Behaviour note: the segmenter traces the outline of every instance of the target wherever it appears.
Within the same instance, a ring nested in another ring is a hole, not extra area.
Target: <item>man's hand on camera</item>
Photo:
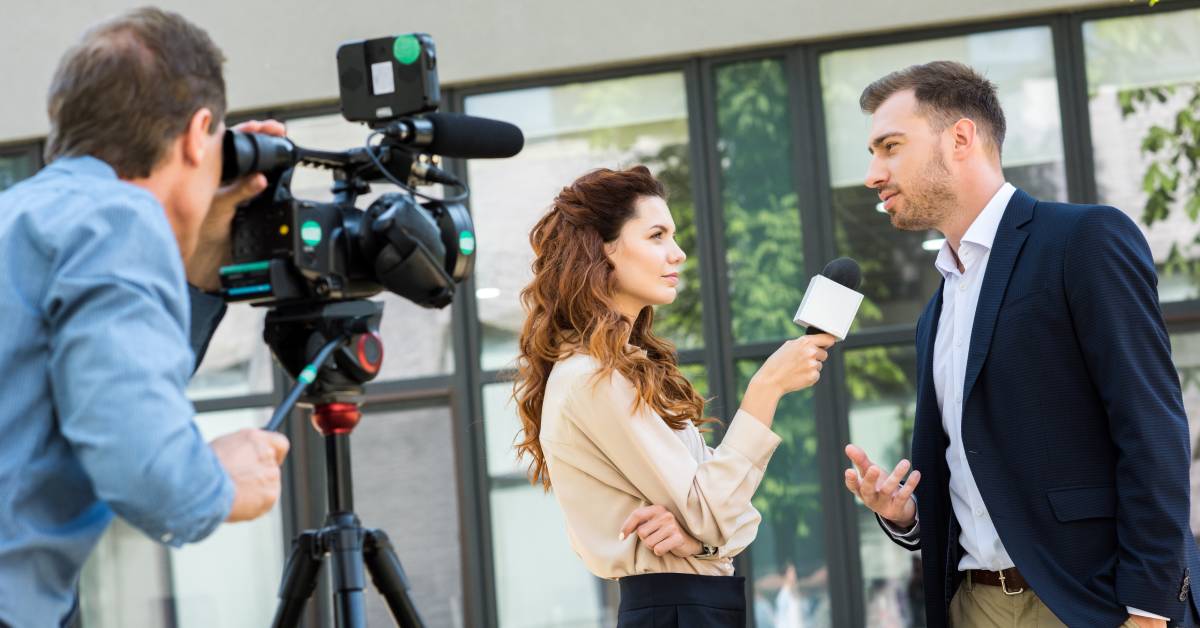
[[[231,522],[252,520],[268,512],[279,498],[281,490],[281,478],[280,467],[290,447],[288,439],[280,434],[257,429],[244,429],[221,437],[211,442],[211,446],[220,463],[233,482],[235,490],[234,502],[227,520]]]
[[[219,268],[231,262],[230,228],[233,216],[238,205],[260,193],[267,186],[266,177],[261,174],[254,174],[242,178],[218,189],[202,225],[198,242],[195,251],[185,264],[189,283],[209,293],[220,289]],[[234,130],[246,133],[260,133],[281,136],[287,134],[284,125],[277,120],[262,121],[248,121],[235,126]]]

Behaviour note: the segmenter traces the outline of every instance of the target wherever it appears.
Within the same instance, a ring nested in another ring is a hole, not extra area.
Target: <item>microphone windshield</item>
[[[853,259],[846,257],[842,257],[831,261],[824,267],[820,274],[852,290],[857,291],[861,283],[862,277],[861,269],[858,263]]]
[[[430,113],[423,117],[431,122],[434,128],[433,139],[428,147],[429,151],[440,156],[456,158],[501,158],[512,157],[522,150],[524,142],[523,134],[518,127],[509,123],[492,119],[452,113]]]

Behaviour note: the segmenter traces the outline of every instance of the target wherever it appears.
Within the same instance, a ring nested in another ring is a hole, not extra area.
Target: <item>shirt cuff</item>
[[[765,469],[770,458],[781,441],[781,437],[750,414],[742,410],[738,410],[721,442],[721,447],[729,447],[743,455],[761,470]]]
[[[150,530],[146,531],[166,545],[177,548],[187,543],[197,542],[207,537],[228,518],[232,508],[235,495],[235,488],[231,479],[222,468],[220,480],[214,491],[200,497],[179,513],[168,518],[160,532],[156,534]]]
[[[1131,607],[1126,607],[1127,611],[1129,614],[1161,620],[1169,621],[1169,618],[1155,614],[1135,608]]]
[[[918,515],[911,529],[904,531],[900,530],[888,520],[878,515],[875,515],[887,533],[897,540],[908,545],[914,544],[919,541],[919,534],[920,530],[919,519]]]

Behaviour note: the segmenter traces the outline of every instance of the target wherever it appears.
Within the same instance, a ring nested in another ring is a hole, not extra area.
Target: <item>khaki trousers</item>
[[[998,586],[972,583],[968,573],[950,602],[950,625],[954,628],[1065,628],[1065,624],[1058,619],[1031,589],[1026,588],[1021,594],[1008,595]],[[1136,624],[1127,619],[1119,628],[1136,628]]]

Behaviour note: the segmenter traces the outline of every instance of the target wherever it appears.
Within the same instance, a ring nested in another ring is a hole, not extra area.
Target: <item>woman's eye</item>
[[[662,232],[658,232],[654,234],[651,237],[655,239],[660,239],[662,238],[664,234]]]
[[[892,152],[894,149],[898,144],[898,143],[893,142],[885,144],[885,148],[888,152]]]

